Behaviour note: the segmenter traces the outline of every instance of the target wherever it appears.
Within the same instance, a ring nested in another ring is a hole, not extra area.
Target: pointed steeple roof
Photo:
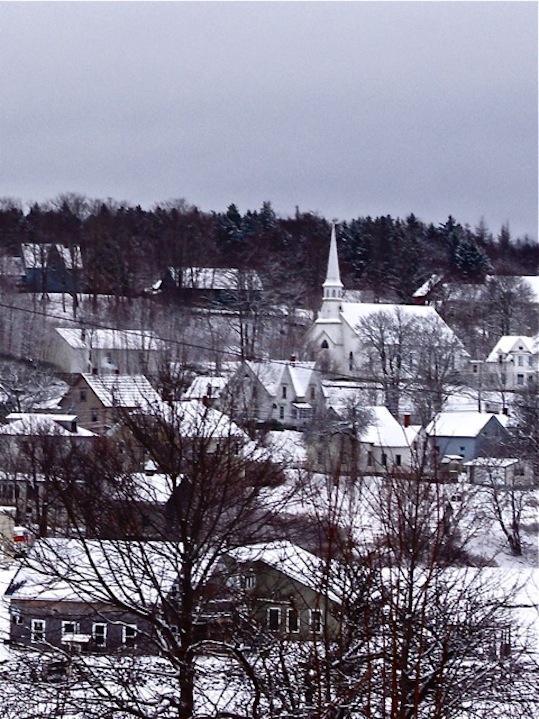
[[[343,286],[340,278],[340,274],[336,240],[336,236],[335,223],[332,227],[328,263],[326,277],[323,287],[326,288],[330,287],[342,290]]]

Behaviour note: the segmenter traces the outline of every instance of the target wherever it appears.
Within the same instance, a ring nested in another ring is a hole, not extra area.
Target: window
[[[46,637],[46,624],[45,620],[35,619],[31,619],[31,642],[44,642]]]
[[[373,456],[371,451],[369,451],[368,454],[367,463],[369,467],[373,465]]]
[[[518,355],[517,362],[518,366],[523,366],[524,364],[524,358],[522,355]]]
[[[104,623],[94,623],[92,626],[92,636],[94,643],[95,647],[106,647],[107,631],[107,625]]]
[[[286,399],[287,397],[287,387],[288,386],[284,385],[282,387],[282,399]]]
[[[127,646],[136,647],[137,633],[137,625],[124,625],[122,632],[122,643]]]
[[[284,406],[280,406],[279,409],[279,419],[284,419]]]
[[[87,392],[85,389],[81,389],[80,392],[80,400],[81,402],[85,402],[87,399]]]
[[[400,454],[397,454],[395,457],[395,462],[396,466],[400,467],[402,464],[402,459]]]
[[[329,344],[328,344],[327,340],[323,340],[321,344],[321,348],[323,349],[327,349],[329,348]]]
[[[287,610],[287,631],[290,633],[295,633],[299,632],[299,615],[296,609],[291,608]]]
[[[320,633],[322,629],[322,616],[320,610],[310,610],[310,625],[312,633]]]
[[[354,356],[353,352],[350,352],[349,355],[349,371],[352,371],[354,368]]]
[[[314,400],[316,395],[316,392],[315,387],[311,387],[310,390],[310,396],[311,400]]]
[[[532,367],[533,365],[533,357],[531,354],[528,358],[528,363],[529,367]]]
[[[517,377],[517,385],[521,386],[524,385],[524,375],[522,374],[518,374]]]
[[[97,422],[98,420],[98,410],[94,408],[92,408],[91,413],[91,421],[93,422]]]
[[[245,589],[253,589],[256,585],[256,578],[254,574],[249,574],[242,577],[242,584]]]
[[[274,607],[270,607],[267,611],[267,626],[270,631],[278,631],[280,627],[280,608]]]
[[[67,635],[78,634],[80,630],[80,626],[78,622],[68,621],[62,621],[61,628],[61,632],[62,642]]]
[[[387,466],[387,455],[384,453],[382,453],[381,460],[381,462],[384,467]]]

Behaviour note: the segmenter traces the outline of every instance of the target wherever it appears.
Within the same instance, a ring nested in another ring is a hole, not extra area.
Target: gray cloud
[[[180,3],[12,3],[0,3],[1,80],[0,194],[40,201],[66,190],[149,205],[179,195],[205,209],[223,209],[232,201],[245,210],[270,199],[279,213],[291,214],[296,206],[342,219],[368,214],[404,215],[413,211],[426,221],[441,222],[450,214],[474,226],[483,216],[494,233],[508,220],[513,234],[537,237],[537,6],[533,2]]]

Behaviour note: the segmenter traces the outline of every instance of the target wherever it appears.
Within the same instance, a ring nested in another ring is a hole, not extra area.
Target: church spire
[[[343,285],[340,278],[340,274],[337,250],[335,223],[332,227],[329,254],[326,278],[323,284],[323,300],[332,299],[341,300],[342,296]]]

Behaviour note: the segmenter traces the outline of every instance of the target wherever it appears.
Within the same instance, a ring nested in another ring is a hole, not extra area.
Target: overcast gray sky
[[[537,4],[533,2],[474,2],[61,2],[52,3],[0,2],[0,52],[1,70],[0,195],[38,202],[71,190],[96,198],[109,197],[148,207],[159,201],[182,197],[204,210],[223,210],[234,201],[242,211],[259,208],[266,199],[282,217],[293,214],[296,207],[341,220],[361,216],[387,214],[404,217],[412,211],[426,222],[442,222],[451,214],[474,227],[482,217],[494,233],[508,220],[513,236],[537,236],[537,67]]]

